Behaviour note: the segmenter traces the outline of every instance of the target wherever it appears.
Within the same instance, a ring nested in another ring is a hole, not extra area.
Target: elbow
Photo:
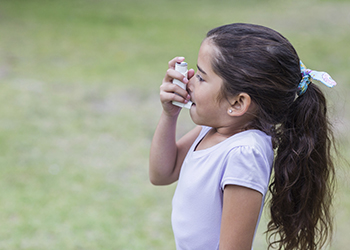
[[[149,177],[149,179],[151,183],[152,184],[156,186],[162,186],[171,184],[175,181],[170,180],[170,178],[163,178],[159,176],[153,174],[153,176],[150,172]]]
[[[149,178],[150,183],[153,185],[158,186],[159,184],[158,185],[158,180],[150,175]]]
[[[156,186],[160,185],[159,177],[158,177],[153,173],[150,171],[149,174],[149,180],[151,184]]]
[[[177,179],[173,172],[169,173],[168,171],[158,171],[159,167],[156,167],[156,165],[149,164],[149,180],[151,183],[152,184],[156,186],[162,186],[171,184],[176,181],[177,181]]]
[[[152,177],[151,174],[149,178],[151,184],[156,186],[167,185],[160,180],[159,179],[159,178]]]

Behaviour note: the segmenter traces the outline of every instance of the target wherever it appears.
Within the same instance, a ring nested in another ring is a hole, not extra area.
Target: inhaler
[[[180,63],[176,63],[175,66],[175,70],[179,72],[185,76],[187,78],[188,69],[187,68],[187,64],[186,62],[182,62]],[[186,104],[174,101],[173,100],[172,104],[182,108],[183,107],[189,109],[191,108],[192,104],[191,100],[190,102],[189,100]],[[173,84],[175,84],[186,90],[186,84],[176,79],[174,79],[173,82]]]

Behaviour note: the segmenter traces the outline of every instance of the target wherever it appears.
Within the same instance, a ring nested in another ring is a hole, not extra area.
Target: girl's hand
[[[178,101],[176,102],[186,103],[190,100],[190,96],[187,91],[183,89],[177,85],[172,83],[173,79],[177,79],[181,81],[186,84],[187,84],[194,74],[194,70],[190,69],[188,72],[188,79],[181,74],[175,70],[175,63],[184,61],[185,57],[176,57],[168,63],[169,67],[164,78],[160,87],[160,99],[165,113],[170,116],[174,116],[179,114],[181,108],[172,104],[172,101]]]

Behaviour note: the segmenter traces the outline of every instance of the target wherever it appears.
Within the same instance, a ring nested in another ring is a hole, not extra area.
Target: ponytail
[[[271,220],[268,225],[268,232],[272,233],[269,237],[271,242],[269,248],[277,244],[279,249],[303,249],[314,250],[322,247],[332,234],[332,219],[330,212],[333,189],[334,167],[331,156],[331,150],[333,136],[327,116],[326,99],[318,87],[311,83],[306,92],[295,100],[290,108],[286,112],[286,117],[278,129],[278,145],[275,159],[273,180],[269,188],[272,195],[270,211],[271,211]]]

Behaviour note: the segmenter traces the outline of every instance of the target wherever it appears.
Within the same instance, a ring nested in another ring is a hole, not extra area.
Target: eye
[[[196,74],[196,78],[201,82],[206,81],[198,74]]]

